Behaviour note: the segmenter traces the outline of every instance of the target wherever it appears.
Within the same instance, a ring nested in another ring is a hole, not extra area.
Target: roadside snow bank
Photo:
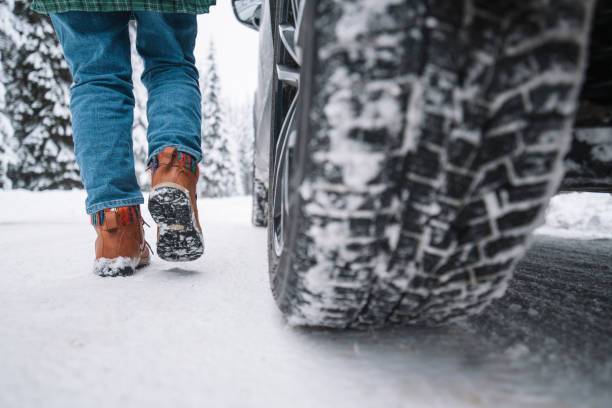
[[[612,239],[612,195],[604,193],[584,193],[574,192],[556,195],[552,199],[546,213],[545,225],[536,230],[536,234],[582,239]],[[27,223],[89,223],[85,212],[85,192],[77,190],[36,192],[21,190],[0,190],[0,224]],[[250,217],[239,211],[235,211],[245,198],[238,197],[230,199],[199,200],[198,205],[200,212],[221,214],[225,221],[240,222],[242,217]],[[142,206],[144,218],[149,224],[153,225],[145,206]]]
[[[547,210],[545,224],[536,230],[536,234],[557,236],[566,238],[587,239],[612,239],[612,195],[605,193],[591,193],[573,192],[560,194],[553,197]]]

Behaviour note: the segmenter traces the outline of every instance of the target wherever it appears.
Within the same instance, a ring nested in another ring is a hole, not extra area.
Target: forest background
[[[0,189],[13,189],[42,190],[82,188],[73,148],[69,106],[72,79],[49,17],[35,13],[28,8],[30,1],[8,0],[0,4]],[[234,21],[229,1],[212,8],[210,14],[198,16],[198,34],[195,53],[199,72],[202,97],[202,145],[204,158],[200,164],[199,196],[204,197],[224,197],[251,193],[253,142],[252,105],[256,83],[256,60],[257,34]],[[146,115],[147,92],[140,79],[144,65],[135,48],[136,21],[131,21],[130,27],[135,105],[132,132],[136,174],[144,191],[151,187],[146,163],[147,151],[146,135],[148,123]]]

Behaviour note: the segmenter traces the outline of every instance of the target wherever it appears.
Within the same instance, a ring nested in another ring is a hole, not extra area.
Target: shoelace
[[[152,255],[155,255],[153,250],[152,249],[152,248],[146,239],[145,238],[145,243],[147,247],[148,247],[151,252]]]
[[[151,246],[145,238],[145,243],[146,245],[149,249],[152,255],[154,255],[154,252]],[[143,217],[141,217],[142,224],[148,226],[146,227],[150,228],[150,225],[145,221]]]

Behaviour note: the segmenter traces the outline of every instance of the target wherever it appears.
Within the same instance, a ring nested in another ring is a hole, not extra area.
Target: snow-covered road
[[[102,279],[91,274],[94,233],[82,211],[83,192],[57,192],[40,194],[15,191],[0,194],[0,407],[385,407],[612,407],[612,240],[578,241],[540,236],[525,261],[521,263],[508,293],[480,316],[458,325],[439,329],[391,329],[375,332],[345,332],[289,328],[276,308],[267,285],[266,231],[249,226],[249,198],[199,201],[206,242],[206,257],[193,263],[174,264],[155,259],[152,265],[131,277]],[[154,242],[154,229],[147,230],[149,242]]]

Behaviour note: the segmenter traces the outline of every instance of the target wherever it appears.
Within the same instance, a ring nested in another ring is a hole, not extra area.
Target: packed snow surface
[[[483,317],[483,323],[462,324],[438,329],[393,329],[371,332],[317,330],[289,327],[274,304],[269,288],[266,259],[266,231],[250,226],[250,197],[199,201],[199,210],[207,246],[204,257],[191,263],[167,263],[154,256],[151,264],[130,277],[102,278],[92,274],[95,233],[84,214],[83,191],[38,193],[0,190],[0,407],[242,407],[549,407],[606,406],[605,385],[597,385],[601,371],[587,375],[572,369],[575,353],[565,353],[558,344],[563,344],[566,334],[531,336],[529,331],[547,327],[536,322],[531,330],[521,322],[544,314],[544,309],[519,304],[522,298]],[[520,327],[511,333],[499,335],[506,347],[489,343],[487,324],[498,322],[495,312],[503,315],[503,327]],[[589,334],[575,329],[598,358],[598,365],[610,358],[604,337],[589,342]],[[570,361],[569,373],[542,361]],[[155,228],[146,229],[148,242],[155,244]],[[611,205],[590,197],[609,215]],[[584,228],[577,211],[570,222]],[[580,316],[571,316],[566,322],[582,322]],[[147,211],[142,211],[147,223],[154,225]],[[591,372],[595,360],[584,361]],[[547,352],[535,350],[545,342]],[[556,223],[550,231],[563,230]]]

